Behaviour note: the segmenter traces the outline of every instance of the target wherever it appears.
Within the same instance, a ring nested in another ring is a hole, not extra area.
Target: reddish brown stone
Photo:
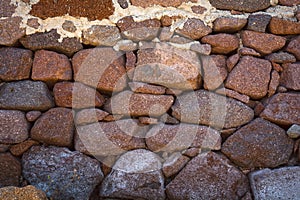
[[[59,40],[61,36],[58,34],[56,29],[51,30],[51,31],[43,33],[37,33],[30,35],[28,35],[20,39],[20,41],[25,48],[30,49],[34,51],[42,49],[54,51],[65,54],[65,55],[70,56],[71,56],[76,52],[82,49],[83,47],[79,40],[76,38],[63,38],[62,42],[59,41]]]
[[[158,124],[158,119],[154,118],[146,117],[139,117],[139,121],[141,124],[150,125]]]
[[[8,186],[16,186],[18,187],[20,183],[21,173],[21,163],[13,156],[9,153],[0,153],[0,161],[1,159],[0,166],[0,188]]]
[[[27,139],[28,138],[29,124],[26,120],[25,115],[24,113],[20,111],[10,110],[0,110],[0,143],[9,144],[19,143]]]
[[[90,21],[95,20],[101,20],[108,17],[113,14],[114,10],[113,4],[111,0],[104,0],[100,1],[96,0],[83,1],[79,0],[74,0],[70,1],[66,0],[51,1],[45,0],[41,0],[32,6],[30,13],[31,15],[36,16],[40,18],[45,19],[53,17],[63,16],[67,14],[71,16],[79,18],[80,17],[87,17]]]
[[[277,53],[273,53],[267,56],[266,55],[266,59],[271,61],[271,62],[283,64],[286,63],[291,63],[296,62],[296,58],[291,54],[284,52],[279,52]]]
[[[284,69],[281,75],[280,84],[284,86],[289,89],[296,90],[300,90],[300,63],[293,63],[284,65],[283,66]]]
[[[206,26],[202,20],[194,18],[189,18],[185,23],[182,29],[177,29],[176,32],[177,33],[184,36],[192,39],[197,40],[211,33],[212,31],[212,29],[208,26]]]
[[[281,93],[274,95],[270,100],[265,109],[260,116],[270,121],[280,125],[285,125],[300,124],[300,106],[299,108],[300,102],[300,95],[296,93]]]
[[[209,0],[212,5],[213,6],[219,9],[232,10],[242,11],[247,12],[253,12],[263,10],[269,7],[270,5],[270,1],[268,0],[251,0],[253,1],[245,0],[238,0],[240,1],[232,0]]]
[[[102,156],[119,155],[129,150],[141,148],[145,148],[144,136],[148,129],[148,128],[144,126],[139,126],[134,120],[128,119],[130,120],[122,120],[111,122],[101,122],[78,127],[75,136],[75,149],[80,152],[90,155],[97,156]]]
[[[164,162],[162,170],[164,174],[167,178],[172,176],[178,173],[190,160],[191,159],[186,156],[182,155],[179,153],[175,153],[172,155]]]
[[[20,24],[22,20],[22,18],[20,17],[10,17],[8,18],[0,19],[0,45],[9,46],[11,46],[17,43],[18,40],[23,37],[26,33],[24,28],[20,28]]]
[[[265,32],[268,25],[271,19],[271,17],[270,15],[262,14],[254,14],[249,16],[248,19],[247,29],[250,30],[260,32]]]
[[[298,60],[300,60],[300,36],[296,36],[298,37],[293,38],[289,44],[288,45],[286,49],[286,51],[293,54],[297,59]]]
[[[169,41],[173,36],[174,35],[174,31],[170,29],[172,28],[170,27],[162,27],[161,30],[159,37],[159,40],[163,42],[165,41]]]
[[[183,155],[187,156],[191,158],[195,157],[196,156],[200,153],[201,153],[201,149],[197,148],[190,148],[188,149],[184,151],[183,150]]]
[[[125,88],[127,83],[127,79],[125,67],[125,58],[121,52],[117,52],[111,48],[107,47],[103,48],[96,48],[83,50],[79,52],[74,56],[72,60],[74,76],[75,81],[81,82],[85,84],[96,88],[102,92],[108,93],[121,91]]]
[[[267,94],[269,81],[270,81],[270,75],[272,67],[270,62],[265,60],[247,56],[246,57],[242,57],[240,61],[236,67],[232,70],[227,79],[225,85],[227,88],[232,89],[238,92],[249,96],[254,99],[259,99],[263,97]]]
[[[30,139],[28,140],[27,140],[21,143],[11,146],[10,149],[11,154],[15,156],[22,156],[23,154],[24,153],[34,145],[38,145],[39,143],[36,141]]]
[[[13,4],[12,4],[10,0],[3,0],[1,1],[0,2],[0,18],[5,17],[11,17],[13,14],[16,8],[17,7]]]
[[[300,0],[279,0],[279,4],[282,5],[287,6],[300,5]]]
[[[170,95],[160,95],[142,94],[134,93],[130,91],[125,91],[113,96],[110,100],[103,108],[110,113],[115,114],[119,114],[128,116],[154,116],[152,117],[160,116],[168,111],[172,105],[174,100],[174,97]]]
[[[38,29],[40,25],[37,18],[32,18],[27,20],[27,25],[33,28]]]
[[[48,144],[52,145],[61,146],[71,147],[72,146],[74,127],[72,110],[71,109],[63,108],[52,108],[41,116],[35,123],[31,130],[31,138],[38,141]]]
[[[273,72],[272,70],[270,85],[269,83],[268,96],[269,97],[275,94],[276,91],[278,86],[279,86],[280,76],[278,72],[274,70]]]
[[[282,72],[283,70],[283,69],[280,64],[279,64],[272,62],[272,65],[273,69],[277,71],[278,72]]]
[[[159,124],[155,126],[150,129],[146,136],[146,142],[147,146],[151,151],[158,152],[173,152],[185,150],[192,147],[215,150],[219,150],[221,146],[221,137],[219,132],[215,130],[205,126],[201,126],[182,123],[178,125],[173,125]]]
[[[62,28],[67,31],[70,32],[74,33],[75,31],[76,33],[77,28],[76,27],[72,21],[67,20],[63,22],[65,23],[62,24]]]
[[[246,104],[249,103],[250,98],[248,97],[250,96],[240,94],[237,92],[233,90],[230,90],[225,88],[225,92],[226,96],[236,99]]]
[[[240,171],[230,163],[230,162],[226,157],[212,152],[203,153],[192,159],[180,173],[167,185],[166,190],[167,195],[169,199],[196,199],[200,197],[204,199],[239,199],[244,196],[249,189],[248,181],[246,176]]]
[[[72,68],[70,63],[68,57],[62,54],[59,54],[55,52],[43,50],[40,50],[35,53],[32,70],[32,74],[31,76],[33,80],[38,80],[42,81],[46,83],[50,86],[53,87],[54,84],[59,81],[64,81],[71,80],[72,78]]]
[[[93,26],[85,31],[83,31],[83,35],[82,37],[83,43],[87,45],[100,46],[114,46],[121,38],[120,32],[118,28],[114,26],[107,26],[93,25]]]
[[[211,45],[207,44],[193,43],[192,44],[190,47],[190,50],[195,52],[199,54],[206,55],[210,55],[211,51]]]
[[[226,60],[226,63],[228,72],[231,72],[232,70],[236,65],[239,61],[240,57],[239,54],[235,54],[231,56]]]
[[[167,27],[171,26],[173,23],[175,21],[179,19],[181,19],[181,17],[179,16],[171,16],[165,15],[161,17],[161,22],[162,26]]]
[[[32,57],[33,55],[31,51],[17,48],[9,47],[7,48],[3,47],[5,48],[0,48],[0,79],[4,81],[9,81],[27,79],[30,77],[30,73],[32,64]]]
[[[260,118],[257,119],[245,126],[240,129],[227,139],[222,146],[222,153],[223,153],[236,164],[241,167],[249,169],[254,168],[260,167],[264,168],[271,167],[273,168],[283,164],[287,163],[291,154],[293,150],[293,140],[288,137],[283,129],[278,126]]]
[[[102,120],[107,116],[110,114],[106,112],[99,109],[91,108],[92,109],[87,109],[81,110],[77,113],[76,114],[75,122],[76,126],[81,125],[89,124],[97,122]]]
[[[259,116],[265,108],[265,106],[260,102],[258,102],[254,108],[254,110],[255,116]]]
[[[106,122],[111,122],[120,120],[125,117],[123,116],[125,115],[109,115],[107,116],[102,120]]]
[[[200,6],[192,6],[191,8],[194,13],[198,14],[202,14],[206,11],[208,10],[204,7],[199,5]]]
[[[204,36],[201,40],[202,43],[207,43],[211,45],[212,47],[212,53],[223,54],[227,54],[232,52],[236,50],[239,46],[239,39],[237,36],[228,34],[220,33],[220,34]]]
[[[239,50],[239,54],[242,56],[250,56],[261,57],[261,54],[256,51],[253,49],[245,47],[244,47],[240,49]]]
[[[117,25],[121,31],[122,35],[126,38],[135,41],[146,40],[150,40],[154,39],[157,35],[161,25],[160,20],[156,19],[150,19],[139,22],[135,22],[132,16],[128,16],[121,19],[117,22]]]
[[[247,19],[236,18],[228,17],[220,17],[215,20],[213,24],[213,29],[215,32],[219,32],[232,33],[236,32],[242,29],[247,23]]]
[[[155,5],[159,5],[165,7],[177,7],[181,5],[182,3],[187,2],[198,2],[195,0],[150,0],[146,1],[142,0],[130,0],[132,5],[137,6],[139,6],[145,8]]]
[[[286,39],[286,38],[270,34],[262,33],[251,31],[243,31],[241,35],[243,44],[244,46],[252,48],[256,50],[260,53],[265,54],[269,54],[280,49],[285,45]]]
[[[144,83],[138,82],[131,82],[128,84],[132,91],[136,93],[153,94],[160,95],[165,93],[166,88],[165,88],[161,86],[152,85]]]
[[[43,191],[38,189],[31,185],[29,185],[27,186],[22,188],[16,187],[11,187],[13,186],[8,187],[0,188],[0,199],[11,200],[19,200],[23,199],[38,200],[47,200],[47,196],[46,195]]]
[[[103,96],[97,91],[93,88],[91,88],[83,84],[77,82],[73,83],[69,82],[56,83],[53,90],[54,96],[55,101],[57,106],[73,108],[78,109],[78,108],[97,107],[101,107],[104,103],[105,100]]]
[[[39,111],[30,111],[26,113],[26,117],[27,121],[32,122],[36,121],[36,119],[38,119],[41,115],[42,113]]]
[[[272,17],[272,18],[269,25],[270,32],[274,34],[283,35],[295,35],[300,34],[300,22],[296,22],[288,20],[282,19],[276,17]]]

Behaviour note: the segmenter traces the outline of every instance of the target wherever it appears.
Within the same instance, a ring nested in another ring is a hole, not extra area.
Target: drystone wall
[[[25,200],[146,199],[193,200],[228,199],[256,200],[283,199],[300,199],[300,92],[300,0],[294,0],[83,0],[0,0],[0,200],[20,199]]]

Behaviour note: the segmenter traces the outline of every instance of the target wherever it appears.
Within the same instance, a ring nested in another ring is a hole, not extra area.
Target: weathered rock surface
[[[236,18],[230,17],[220,17],[215,20],[213,24],[213,29],[215,32],[219,32],[232,33],[236,32],[242,29],[247,23],[247,19]]]
[[[38,141],[48,144],[52,145],[61,146],[71,147],[73,139],[74,127],[72,110],[71,109],[63,108],[52,108],[42,115],[35,123],[31,130],[31,138]]]
[[[263,97],[267,94],[269,81],[270,81],[270,75],[272,67],[271,62],[261,59],[248,56],[244,56],[246,57],[242,57],[240,61],[229,74],[225,84],[225,87],[232,89],[238,92],[249,96],[254,99],[259,99]]]
[[[179,172],[190,160],[191,159],[186,156],[182,155],[179,153],[174,153],[164,162],[162,170],[164,174],[167,178],[172,176]]]
[[[281,5],[288,6],[299,5],[300,3],[300,1],[298,0],[279,0],[279,4]]]
[[[237,36],[228,34],[220,33],[220,34],[204,36],[201,40],[202,43],[207,43],[211,45],[212,47],[212,53],[221,54],[227,54],[232,52],[236,50],[239,46],[239,39]]]
[[[169,199],[179,200],[188,199],[240,199],[249,189],[248,181],[246,176],[231,164],[229,160],[225,157],[212,152],[200,154],[189,162],[183,170],[177,175],[173,181],[167,185],[166,190],[167,195]]]
[[[267,56],[266,55],[266,59],[271,61],[272,62],[283,64],[286,63],[291,63],[296,62],[296,60],[295,56],[286,52],[280,52],[276,53],[273,53]]]
[[[23,154],[24,153],[33,146],[36,145],[40,144],[36,141],[30,139],[28,140],[27,140],[23,142],[16,144],[10,147],[9,149],[12,155],[17,156],[22,156]]]
[[[125,91],[114,95],[105,105],[103,109],[112,114],[117,114],[129,116],[151,116],[155,117],[160,116],[168,111],[172,105],[174,100],[174,97],[170,95],[156,95],[146,94],[134,93],[130,91]]]
[[[199,19],[193,18],[189,18],[185,23],[182,29],[177,29],[176,32],[177,33],[186,37],[190,38],[194,40],[197,40],[211,33],[212,31],[212,30],[209,26],[205,25],[203,21]]]
[[[18,187],[20,183],[21,173],[21,163],[13,156],[9,153],[0,153],[0,161],[1,159],[0,166],[0,189],[1,187],[12,186],[16,186]]]
[[[42,82],[36,82],[28,80],[23,81],[5,83],[0,86],[0,108],[7,109],[15,109],[24,111],[37,110],[44,111],[54,106],[53,99],[48,89],[46,84]]]
[[[271,19],[271,17],[270,15],[262,14],[254,14],[249,16],[248,19],[247,29],[250,30],[258,32],[266,32],[266,29]]]
[[[145,148],[145,143],[143,139],[148,129],[147,127],[139,126],[134,120],[128,119],[130,120],[120,120],[112,122],[101,122],[77,127],[77,132],[75,138],[75,149],[86,154],[100,156],[119,155],[129,150],[141,148]]]
[[[103,174],[98,161],[78,152],[72,152],[66,148],[33,146],[30,150],[23,155],[22,160],[24,178],[32,185],[45,192],[48,198],[61,200],[66,199],[72,199],[77,200],[88,199],[95,187],[100,183],[103,178]]]
[[[291,40],[291,41],[288,45],[286,49],[287,52],[288,50],[288,52],[293,54],[297,59],[298,60],[300,60],[300,36],[299,36],[295,38]]]
[[[20,17],[11,17],[5,18],[4,16],[4,19],[0,19],[0,45],[9,46],[11,46],[17,43],[17,41],[25,35],[25,30],[24,28],[20,28],[19,26],[22,20],[22,18]]]
[[[300,78],[299,80],[300,74],[300,63],[292,63],[283,66],[284,69],[281,75],[280,84],[289,89],[296,90],[300,90]]]
[[[294,167],[285,167],[277,169],[272,170],[268,169],[265,169],[253,172],[250,175],[250,182],[253,194],[255,199],[297,199],[300,195],[299,189],[300,183],[300,169],[299,165]]]
[[[79,40],[75,38],[64,38],[61,43],[60,41],[59,43],[60,35],[56,32],[58,31],[54,29],[50,31],[43,33],[37,33],[23,37],[20,41],[24,47],[30,49],[34,51],[42,49],[54,51],[65,54],[65,55],[70,56],[71,56],[76,52],[82,49],[83,47]]]
[[[27,121],[32,122],[36,121],[36,119],[38,119],[41,115],[42,114],[41,111],[30,111],[26,113],[26,117]]]
[[[295,139],[299,137],[300,137],[300,125],[295,124],[293,125],[288,129],[287,133],[290,138],[294,138]]]
[[[204,149],[219,150],[221,147],[221,137],[219,132],[215,130],[205,126],[201,126],[182,123],[178,125],[172,125],[160,124],[156,125],[150,129],[146,136],[146,142],[147,146],[151,151],[158,152],[160,151],[165,152],[171,152],[185,150],[191,147],[195,147]]]
[[[27,186],[22,188],[10,186],[8,187],[0,188],[0,199],[11,200],[21,200],[25,199],[36,200],[47,200],[46,194],[42,191],[38,189],[31,185],[29,185]]]
[[[114,46],[121,38],[120,32],[118,28],[114,26],[107,26],[93,25],[93,26],[85,31],[83,31],[83,43],[87,45],[100,46]]]
[[[0,3],[0,15],[1,19],[3,17],[11,17],[13,14],[16,8],[16,6],[10,3],[12,2],[9,0],[2,0]]]
[[[107,47],[103,48],[99,48],[87,49],[81,51],[74,55],[72,60],[74,76],[75,81],[81,82],[85,84],[96,88],[101,91],[109,93],[122,91],[126,86],[127,81],[127,77],[125,67],[125,58],[121,52],[117,52],[112,48]]]
[[[113,167],[113,171],[105,178],[101,186],[100,195],[104,197],[115,198],[140,199],[159,200],[165,199],[164,186],[164,178],[160,169],[162,168],[161,159],[157,155],[149,151],[142,149],[132,151],[128,152],[120,157]]]
[[[253,1],[243,0],[238,1],[232,0],[209,0],[212,5],[213,6],[219,9],[232,10],[242,11],[249,12],[253,12],[266,9],[267,8],[270,6],[270,1],[268,0],[251,0]]]
[[[263,118],[280,125],[285,125],[300,124],[300,106],[299,108],[300,102],[300,95],[296,93],[280,93],[275,95],[270,99],[270,100],[265,109],[261,114],[260,116]]]
[[[144,8],[146,8],[155,5],[159,5],[165,7],[177,7],[181,5],[182,3],[189,2],[197,2],[194,0],[151,0],[147,1],[139,0],[130,0],[131,4],[135,6],[140,6]]]
[[[53,87],[54,84],[59,81],[64,81],[71,80],[72,78],[72,68],[70,63],[68,57],[62,54],[59,54],[55,52],[44,50],[40,50],[36,52],[35,51],[35,56],[34,58],[31,77],[33,80],[37,80],[42,81]]]
[[[300,22],[296,22],[288,20],[282,19],[276,17],[272,17],[272,18],[269,25],[270,32],[274,34],[283,35],[299,35],[300,33]]]
[[[78,113],[77,111],[75,121],[76,126],[81,125],[89,124],[97,122],[102,120],[107,116],[110,114],[106,112],[99,109],[91,108],[89,109],[80,110]]]
[[[130,82],[128,84],[131,90],[136,93],[153,94],[159,95],[164,94],[165,94],[166,88],[161,86],[153,85],[148,84],[139,82]]]
[[[11,47],[5,48],[5,47],[0,49],[0,80],[7,81],[9,81],[27,79],[30,77],[30,73],[32,64],[32,58],[33,54],[30,50],[26,50],[18,48]]]
[[[223,96],[210,92],[203,90],[199,90],[194,92],[185,94],[178,97],[175,103],[172,108],[172,115],[182,122],[193,123],[198,124],[209,125],[213,127],[224,128],[229,128],[238,127],[251,121],[254,116],[254,111],[244,104],[231,98],[227,98]]]
[[[18,143],[22,142],[28,138],[29,132],[29,124],[26,120],[25,115],[23,112],[14,110],[0,110],[0,143],[11,144]]]
[[[278,72],[274,70],[273,70],[271,74],[271,80],[269,84],[268,93],[268,97],[270,97],[275,94],[279,85],[280,80],[280,76]]]
[[[293,141],[288,137],[283,129],[272,123],[261,118],[257,118],[256,120],[238,130],[231,136],[226,140],[222,146],[222,152],[230,159],[239,166],[245,168],[262,168],[271,167],[273,168],[283,164],[287,163],[291,154],[293,150]]]
[[[284,46],[286,42],[286,38],[283,37],[270,34],[257,32],[251,31],[244,31],[241,33],[242,41],[244,46],[252,48],[256,50],[260,53],[265,54],[269,54],[280,49]]]

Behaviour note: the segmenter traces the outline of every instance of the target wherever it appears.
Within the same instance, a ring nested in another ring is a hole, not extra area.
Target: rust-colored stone
[[[75,121],[76,126],[80,125],[84,125],[88,124],[95,123],[102,120],[107,116],[110,114],[106,112],[99,109],[91,108],[89,109],[80,110],[78,113],[77,111]]]
[[[161,86],[152,85],[144,83],[138,82],[131,82],[128,84],[132,91],[136,93],[153,94],[158,95],[165,94],[165,92],[166,88]]]
[[[227,54],[232,52],[236,50],[239,46],[239,39],[237,36],[228,34],[220,33],[220,34],[204,36],[201,40],[202,43],[207,43],[211,45],[212,47],[212,53],[223,54]]]
[[[282,19],[276,17],[272,17],[272,18],[269,25],[270,32],[274,34],[283,35],[299,35],[300,33],[300,22],[296,22],[288,20]]]
[[[231,72],[232,70],[236,65],[239,61],[240,57],[239,54],[235,54],[231,56],[226,60],[226,63],[228,72]]]
[[[271,74],[271,80],[269,86],[268,93],[268,97],[270,97],[275,94],[276,91],[278,86],[279,86],[280,76],[278,72],[274,70],[273,70]]]
[[[38,189],[31,185],[29,185],[27,186],[22,188],[10,186],[8,187],[0,188],[0,199],[11,200],[20,200],[24,199],[37,200],[47,200],[47,196],[46,195],[43,191]]]
[[[8,18],[0,19],[0,45],[9,46],[15,45],[18,41],[21,38],[26,34],[25,32],[25,28],[21,28],[20,26],[22,19],[21,17],[10,17]]]
[[[160,21],[161,21],[162,26],[167,27],[171,26],[173,23],[175,21],[179,19],[181,19],[181,17],[179,16],[172,16],[164,15],[162,16]]]
[[[211,33],[212,31],[212,29],[208,26],[206,26],[202,20],[194,18],[189,18],[184,24],[183,28],[181,29],[177,29],[176,32],[177,33],[184,36],[192,39],[197,40]]]
[[[220,17],[215,20],[213,24],[213,29],[215,32],[219,32],[232,33],[236,32],[242,29],[247,23],[247,19],[236,18],[230,17]]]
[[[11,154],[15,156],[22,156],[23,154],[24,153],[34,145],[38,145],[39,143],[36,141],[30,139],[28,140],[27,140],[21,143],[11,146],[9,150],[10,150]]]
[[[253,49],[252,48],[242,47],[243,48],[239,49],[239,54],[242,56],[248,56],[261,57],[261,54]]]
[[[41,111],[30,111],[26,113],[26,117],[27,121],[32,122],[36,121],[36,119],[38,119],[41,115],[42,114]]]
[[[288,89],[296,90],[300,90],[300,63],[289,63],[291,64],[287,64],[283,65],[283,71],[281,75],[280,84],[284,86]]]
[[[296,36],[298,37],[293,38],[289,44],[288,45],[286,49],[286,51],[293,54],[297,59],[298,60],[300,60],[300,36]]]
[[[137,6],[139,6],[145,8],[155,5],[159,5],[165,7],[177,7],[181,5],[182,3],[187,2],[198,2],[195,0],[150,0],[146,1],[142,0],[130,0],[132,5]]]
[[[164,174],[167,178],[172,176],[178,173],[190,160],[188,157],[177,153],[175,153],[172,155],[164,162],[162,170]]]
[[[191,8],[194,13],[198,14],[202,14],[206,11],[208,10],[204,7],[199,5],[200,6],[192,6]]]

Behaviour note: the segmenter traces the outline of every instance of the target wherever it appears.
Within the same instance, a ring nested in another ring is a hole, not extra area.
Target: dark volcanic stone
[[[274,95],[270,100],[265,109],[261,114],[261,117],[280,125],[287,125],[289,126],[293,124],[300,124],[300,106],[299,108],[300,102],[300,94],[294,93],[281,93]]]
[[[212,5],[213,6],[219,9],[232,10],[242,11],[249,12],[253,12],[266,9],[267,8],[270,6],[270,0],[250,0],[252,1],[246,0],[238,0],[240,1],[232,0],[209,0]]]
[[[250,15],[248,18],[248,22],[247,29],[250,30],[260,32],[265,32],[268,25],[271,19],[271,16],[269,15],[261,14],[257,14],[255,15]]]
[[[216,32],[220,32],[233,33],[238,31],[242,29],[247,23],[247,19],[243,19],[230,17],[220,17],[215,20],[213,24],[213,30]]]
[[[8,186],[19,186],[20,182],[19,183],[21,176],[21,163],[13,156],[9,153],[0,153],[0,188]]]
[[[300,63],[292,63],[284,65],[284,69],[281,75],[281,77],[280,81],[281,85],[282,85],[288,89],[296,90],[300,90]]]
[[[6,83],[0,86],[0,108],[7,109],[16,109],[25,111],[36,110],[44,111],[54,106],[54,103],[51,95],[48,89],[46,84],[42,82],[37,82],[27,80],[23,81]]]
[[[272,123],[257,117],[257,119],[245,126],[240,129],[227,139],[222,146],[222,153],[223,153],[236,164],[241,167],[250,169],[259,167],[264,168],[271,167],[273,168],[283,164],[287,163],[291,154],[293,150],[293,140],[289,138],[283,129]]]
[[[179,200],[190,199],[231,199],[237,200],[244,196],[249,189],[248,181],[246,176],[240,171],[230,163],[230,162],[226,157],[212,152],[200,154],[189,162],[183,170],[167,185],[166,190],[167,195],[169,199]]]
[[[77,0],[71,0],[73,1],[65,0],[56,0],[52,1],[46,0],[41,0],[32,6],[30,13],[31,15],[36,16],[40,18],[45,19],[53,17],[63,16],[67,14],[71,16],[79,18],[80,17],[87,17],[90,21],[95,20],[101,20],[108,17],[113,14],[114,10],[113,4],[111,0],[100,0],[102,1],[94,0],[85,1]]]
[[[28,138],[29,124],[26,120],[25,115],[24,113],[20,111],[10,110],[0,110],[0,143],[10,144],[22,142]]]
[[[56,147],[49,147],[33,146],[30,150],[25,153],[22,158],[23,174],[24,178],[32,185],[44,191],[50,199],[64,200],[69,199],[79,200],[88,199],[95,187],[100,183],[103,178],[103,174],[98,161],[78,152],[72,152],[66,148]]]
[[[73,139],[74,127],[72,110],[71,109],[63,108],[52,108],[41,116],[35,123],[31,130],[31,138],[38,141],[52,145],[61,146],[71,147]]]
[[[22,18],[20,17],[10,17],[8,18],[0,19],[0,45],[11,46],[17,43],[17,41],[25,35],[25,28],[20,28],[19,26],[22,20]]]
[[[179,34],[192,39],[197,40],[211,33],[212,31],[212,29],[208,26],[206,26],[202,20],[194,18],[189,18],[185,23],[182,29],[178,29],[175,31]]]
[[[12,47],[13,48],[0,48],[0,80],[7,81],[9,81],[27,79],[30,77],[30,73],[32,64],[32,57],[33,55],[31,51]]]
[[[47,200],[46,194],[42,191],[35,188],[34,186],[29,185],[27,186],[22,188],[10,186],[8,187],[0,188],[0,199],[11,200],[19,200],[23,199],[38,200]]]
[[[64,38],[61,42],[57,41],[59,40],[61,36],[59,35],[55,29],[51,30],[51,31],[43,33],[37,33],[30,35],[25,36],[24,38],[20,39],[20,41],[24,47],[30,49],[34,51],[42,49],[44,49],[56,51],[60,53],[66,54],[67,56],[71,56],[76,52],[82,49],[83,47],[79,40],[75,38]]]

